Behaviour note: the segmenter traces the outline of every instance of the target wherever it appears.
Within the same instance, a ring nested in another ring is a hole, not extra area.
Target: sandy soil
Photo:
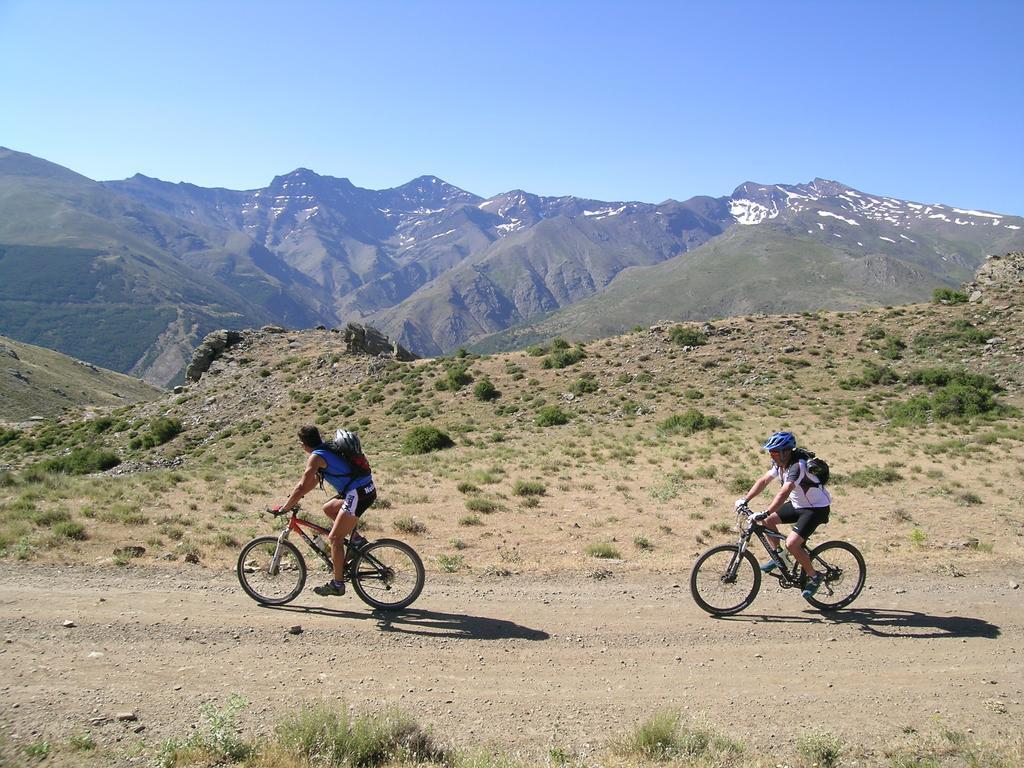
[[[372,612],[353,595],[321,599],[307,589],[291,607],[261,608],[242,593],[232,573],[185,565],[174,569],[8,566],[0,588],[0,734],[15,744],[88,732],[101,744],[158,741],[187,733],[204,702],[224,703],[231,692],[251,702],[239,718],[246,730],[264,731],[298,705],[332,699],[359,709],[395,705],[447,740],[541,754],[556,744],[588,754],[603,749],[614,736],[658,709],[679,709],[736,738],[762,740],[767,731],[786,744],[811,730],[827,730],[869,749],[898,738],[905,729],[948,727],[1000,741],[1019,732],[1024,712],[1024,595],[1022,570],[968,570],[963,577],[920,573],[887,573],[869,564],[869,585],[853,607],[829,617],[814,611],[795,594],[768,583],[746,614],[719,620],[703,614],[690,599],[686,575],[617,576],[599,581],[583,577],[497,578],[429,574],[425,592],[411,609],[389,618]],[[116,714],[134,711],[137,721],[118,722]],[[766,731],[763,720],[782,708]]]

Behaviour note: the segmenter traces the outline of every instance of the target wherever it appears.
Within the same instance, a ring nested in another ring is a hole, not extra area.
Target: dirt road
[[[0,728],[8,741],[58,739],[86,731],[101,743],[182,736],[197,719],[200,705],[238,693],[251,703],[239,718],[245,729],[265,730],[298,704],[331,699],[359,708],[396,705],[445,739],[543,754],[554,744],[588,753],[603,748],[614,735],[659,709],[677,709],[707,719],[717,730],[743,740],[765,732],[757,721],[771,709],[788,710],[770,729],[785,743],[810,730],[828,730],[858,745],[887,743],[909,728],[923,731],[944,725],[996,740],[1018,732],[1024,712],[1024,594],[1022,572],[895,576],[872,570],[867,588],[853,607],[830,618],[813,611],[793,591],[782,593],[772,581],[746,613],[730,620],[711,619],[692,604],[684,576],[616,577],[600,581],[579,577],[481,579],[473,576],[429,574],[426,590],[411,610],[389,619],[374,614],[353,595],[325,600],[308,591],[286,609],[260,608],[240,591],[232,573],[191,567],[174,570],[31,566],[7,566],[0,589]],[[138,721],[105,720],[125,710],[136,713]]]

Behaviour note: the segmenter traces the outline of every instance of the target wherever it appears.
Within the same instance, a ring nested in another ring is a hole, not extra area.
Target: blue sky
[[[273,176],[303,166],[371,188],[386,188],[429,173],[485,197],[517,187],[544,194],[647,201],[730,193],[740,182],[797,183],[818,176],[836,179],[871,193],[1024,215],[1024,57],[1019,56],[1024,2],[532,2],[139,2],[0,0],[0,145],[46,158],[96,179],[124,178],[138,172],[164,179],[240,189],[265,186]]]

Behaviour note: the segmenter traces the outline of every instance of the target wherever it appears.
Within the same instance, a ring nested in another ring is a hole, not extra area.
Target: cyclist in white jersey
[[[793,454],[797,444],[795,436],[788,432],[777,432],[772,435],[763,447],[772,457],[772,467],[754,483],[744,498],[737,500],[736,506],[746,505],[776,479],[781,483],[781,488],[765,511],[754,517],[777,534],[779,523],[794,524],[793,529],[786,539],[786,548],[809,576],[803,591],[805,597],[812,597],[820,587],[821,575],[814,568],[804,544],[818,526],[828,522],[832,499],[826,487],[808,470],[806,460],[795,458]],[[767,573],[777,566],[773,559],[759,566]],[[777,549],[777,540],[771,539],[770,544]]]

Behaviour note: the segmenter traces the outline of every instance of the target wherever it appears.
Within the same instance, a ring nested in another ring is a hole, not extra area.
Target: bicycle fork
[[[278,542],[268,568],[268,572],[271,576],[275,576],[279,575],[281,557],[282,557],[283,548],[282,544],[289,538],[290,528],[285,528],[278,537]]]

